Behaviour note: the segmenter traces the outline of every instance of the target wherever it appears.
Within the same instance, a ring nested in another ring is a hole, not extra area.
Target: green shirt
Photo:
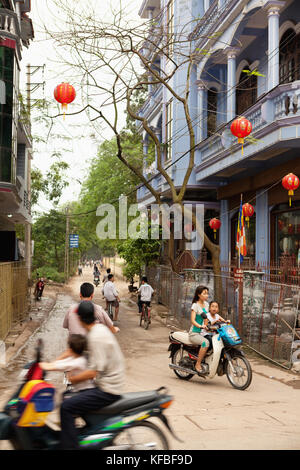
[[[205,317],[207,313],[207,312],[206,308],[202,308],[198,303],[194,303],[192,306],[192,310],[194,310],[196,314],[196,316],[195,320],[199,325],[203,325]],[[197,327],[194,325],[192,325],[191,333],[202,333],[202,328]],[[205,315],[203,319],[203,314]]]

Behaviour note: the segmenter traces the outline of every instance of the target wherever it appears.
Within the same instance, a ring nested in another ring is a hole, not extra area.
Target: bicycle
[[[142,310],[140,318],[140,325],[141,327],[144,321],[144,328],[145,330],[148,329],[149,325],[151,322],[150,310],[148,305],[144,302],[142,304]]]
[[[108,304],[108,312],[107,312],[111,320],[113,320],[114,316],[114,313],[113,308],[115,305],[115,301],[109,301],[107,302]]]

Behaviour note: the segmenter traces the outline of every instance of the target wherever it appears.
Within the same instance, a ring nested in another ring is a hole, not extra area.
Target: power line
[[[188,150],[178,158],[165,167],[165,170],[169,169],[170,167],[174,165],[190,152],[190,151],[195,149],[199,144],[198,142],[194,147]],[[178,130],[175,134],[176,139],[174,141],[174,136],[171,137],[168,142],[176,143],[183,135],[178,135],[181,131],[186,129],[187,125],[186,124],[183,128]],[[96,209],[93,210],[73,215],[74,217],[77,216],[87,215],[96,211]],[[197,117],[192,120],[193,123],[199,124],[203,122],[205,118],[200,119]],[[162,174],[157,174],[148,179],[149,183]],[[231,88],[231,90],[236,89],[244,82],[242,81],[238,84]],[[128,196],[136,192],[136,187],[134,190],[130,191],[127,195]],[[224,97],[224,100],[227,99],[229,89]],[[293,38],[288,39],[290,40],[286,39],[286,43],[290,42]],[[117,202],[118,198],[110,202],[112,203]],[[139,187],[140,188],[146,185],[142,183]],[[268,55],[266,62],[267,63],[270,57]],[[245,77],[245,82],[250,77]],[[274,49],[273,54],[277,53]],[[216,131],[213,135],[217,135]],[[216,92],[218,93],[224,93],[223,92]],[[223,126],[224,128],[228,123]],[[260,98],[264,96],[263,94]]]

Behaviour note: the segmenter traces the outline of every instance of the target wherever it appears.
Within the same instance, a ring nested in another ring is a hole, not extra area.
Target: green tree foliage
[[[159,258],[161,246],[161,242],[158,240],[130,239],[128,239],[117,245],[118,254],[124,259],[126,263],[123,272],[124,276],[129,280],[137,274],[140,278],[143,274],[144,267],[157,263]]]
[[[41,171],[37,168],[33,168],[31,172],[31,202],[32,206],[36,205],[38,201],[40,193],[44,193],[47,199],[57,205],[61,197],[63,189],[69,185],[66,175],[66,170],[70,167],[67,163],[59,160],[52,164],[44,177]]]
[[[65,232],[66,226],[66,220],[64,215],[59,211],[55,210],[51,210],[48,214],[40,216],[33,225],[32,234],[34,242],[34,247],[33,270],[40,270],[44,267],[53,268],[59,273],[63,273],[64,269]]]

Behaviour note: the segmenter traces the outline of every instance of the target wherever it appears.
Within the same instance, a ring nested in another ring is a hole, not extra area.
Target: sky
[[[46,145],[34,144],[32,166],[38,168],[45,174],[53,161],[51,154],[55,151],[63,151],[63,160],[69,164],[70,168],[67,173],[70,184],[63,192],[60,205],[78,199],[83,179],[87,176],[87,169],[92,158],[96,156],[99,143],[104,140],[104,136],[96,133],[86,114],[82,114],[74,116],[66,116],[65,121],[62,116],[55,119],[55,134],[66,137],[70,140],[58,139],[50,139]],[[57,9],[52,0],[31,0],[31,11],[29,15],[33,22],[35,37],[28,49],[23,49],[21,68],[21,90],[25,96],[26,82],[26,67],[29,63],[34,71],[34,66],[45,66],[43,76],[42,69],[37,70],[31,77],[32,83],[45,82],[44,88],[39,87],[32,91],[31,99],[33,103],[38,99],[52,100],[56,104],[53,94],[55,86],[62,82],[68,82],[72,85],[72,72],[65,69],[60,63],[59,55],[64,55],[65,51],[58,49],[53,40],[48,38],[44,26],[52,30],[64,31],[66,18],[61,14],[57,14]],[[94,7],[99,15],[109,21],[111,17],[111,8],[119,9],[120,1],[122,6],[126,5],[129,17],[133,20],[139,20],[137,13],[143,0],[81,0],[82,8]],[[40,212],[47,212],[53,205],[41,195],[38,205],[35,209]],[[76,89],[76,100],[69,107],[69,113],[79,110],[81,105],[80,98],[81,90]],[[33,122],[32,135],[41,135],[45,130],[40,125]],[[78,0],[61,0],[62,4],[78,4]],[[105,132],[105,138],[109,137],[109,133]],[[33,111],[34,116],[38,111]]]

